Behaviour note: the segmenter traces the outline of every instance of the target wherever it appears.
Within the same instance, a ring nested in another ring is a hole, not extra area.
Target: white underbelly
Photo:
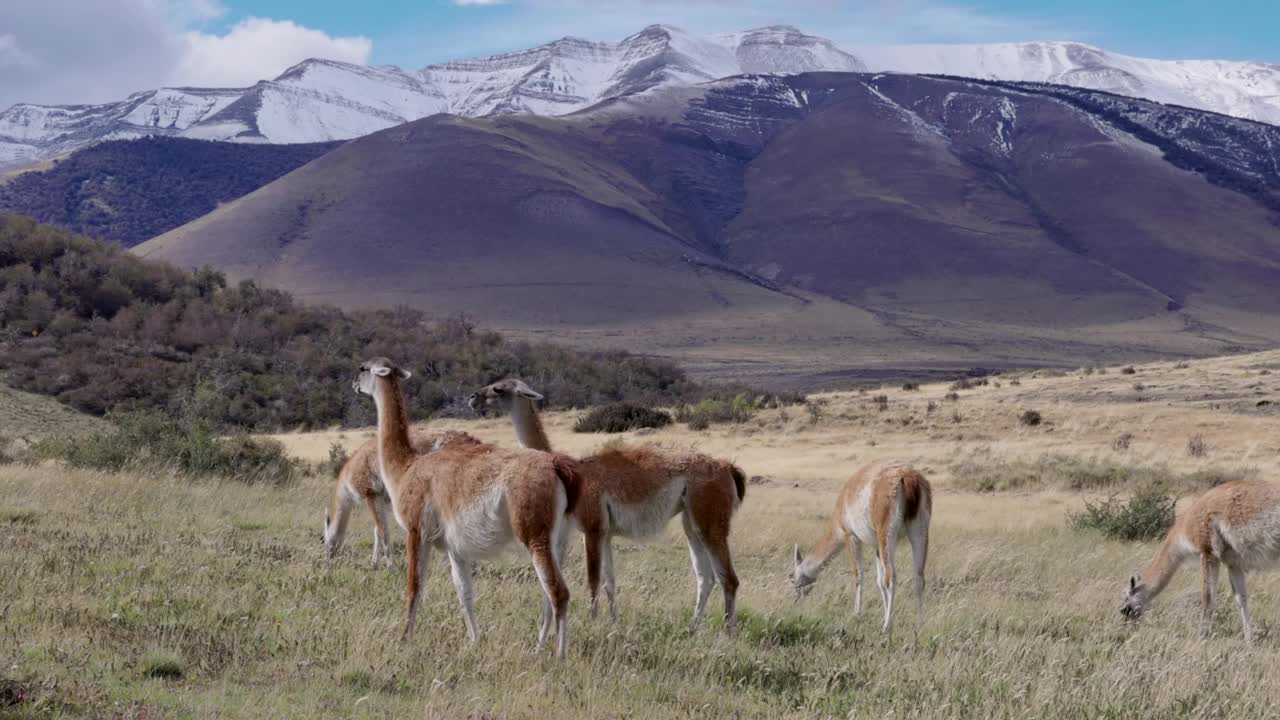
[[[474,504],[446,522],[443,529],[442,538],[449,549],[468,559],[482,559],[499,553],[513,540],[513,532],[504,490],[501,486],[495,486],[490,492],[480,498]]]
[[[879,543],[871,516],[871,499],[873,487],[873,483],[868,483],[859,493],[845,513],[845,528],[861,543],[875,546]]]
[[[609,522],[609,529],[612,534],[635,539],[641,539],[659,534],[666,528],[670,521],[683,507],[684,496],[687,485],[687,478],[678,477],[645,501],[638,503],[621,503],[605,499],[605,509]]]

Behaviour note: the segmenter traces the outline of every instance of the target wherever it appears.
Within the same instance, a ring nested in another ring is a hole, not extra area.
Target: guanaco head
[[[1121,609],[1122,614],[1128,621],[1135,621],[1141,618],[1149,598],[1146,586],[1141,583],[1139,576],[1130,576],[1129,582],[1124,594],[1124,603]]]
[[[520,397],[533,401],[539,401],[543,399],[543,395],[539,394],[522,381],[518,379],[506,379],[486,386],[471,394],[468,399],[468,404],[474,411],[482,413],[487,409],[492,408],[499,409],[505,412],[510,412],[515,398]]]
[[[324,523],[322,536],[326,559],[332,559],[336,553],[341,541],[336,530],[336,524],[331,521],[330,510],[326,509],[324,515]]]
[[[378,379],[384,379],[394,377],[404,381],[411,376],[410,372],[394,365],[391,361],[384,357],[376,357],[361,364],[359,373],[352,384],[353,390],[371,396],[375,395]]]
[[[793,588],[796,594],[797,599],[806,595],[811,591],[816,580],[816,577],[805,572],[803,568],[803,556],[798,544],[793,546],[793,570],[790,577]]]

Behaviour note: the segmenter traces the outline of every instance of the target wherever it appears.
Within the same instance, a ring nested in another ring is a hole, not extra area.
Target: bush
[[[743,423],[752,418],[756,411],[756,403],[750,395],[743,393],[730,400],[709,398],[691,405],[684,405],[678,409],[675,418],[678,422],[687,423],[692,430],[704,430],[712,424],[733,423]]]
[[[872,402],[876,405],[878,410],[883,412],[888,409],[889,399],[887,395],[882,394],[873,397]]]
[[[279,441],[252,438],[242,435],[220,439],[202,422],[171,419],[157,413],[131,413],[111,416],[113,429],[81,437],[40,440],[32,447],[39,456],[61,460],[74,467],[117,472],[125,470],[148,469],[169,470],[188,477],[225,477],[249,482],[290,483],[302,474],[303,464],[289,457]]]
[[[614,402],[664,405],[749,392],[742,386],[700,386],[672,362],[615,351],[578,352],[551,344],[512,341],[479,328],[463,316],[435,319],[408,308],[350,311],[300,303],[287,293],[263,288],[248,280],[231,286],[222,274],[208,269],[186,272],[127,253],[118,245],[75,236],[23,217],[0,215],[0,372],[10,387],[53,397],[88,414],[151,411],[171,415],[189,412],[218,432],[261,432],[373,424],[373,403],[350,392],[350,381],[359,363],[374,355],[387,355],[417,374],[405,387],[412,420],[423,420],[459,408],[458,397],[499,377],[522,377],[547,397],[549,408],[588,407]],[[791,394],[761,396],[761,402],[793,403],[804,396]]]
[[[953,391],[948,393],[944,396],[944,400],[952,402],[957,402],[960,398],[959,394]]]
[[[1189,438],[1187,448],[1189,456],[1198,458],[1205,456],[1208,450],[1207,444],[1202,435],[1197,434]]]
[[[1175,498],[1154,488],[1137,491],[1127,502],[1121,502],[1114,494],[1098,504],[1087,502],[1083,512],[1069,514],[1069,522],[1074,529],[1099,531],[1108,538],[1126,541],[1152,540],[1163,537],[1175,520]]]
[[[1021,414],[1019,420],[1022,425],[1031,427],[1038,426],[1042,423],[1042,416],[1038,411],[1032,410],[1027,410]]]
[[[1130,447],[1134,436],[1132,433],[1125,432],[1118,436],[1112,443],[1113,449],[1119,452],[1127,451]]]
[[[330,445],[327,459],[318,463],[318,473],[322,476],[336,478],[340,474],[348,459],[348,454],[342,443],[334,440]]]
[[[918,391],[920,387],[918,383],[914,382],[905,382],[902,386],[902,391]]]
[[[967,378],[962,378],[952,383],[951,390],[965,390],[989,385],[989,380],[986,378],[971,379]]]
[[[1127,375],[1132,375],[1136,374],[1136,369],[1132,366],[1127,366],[1121,369],[1121,373]]]
[[[669,413],[627,403],[614,403],[593,409],[575,423],[573,430],[579,433],[619,433],[644,428],[660,428],[672,423],[672,418]]]

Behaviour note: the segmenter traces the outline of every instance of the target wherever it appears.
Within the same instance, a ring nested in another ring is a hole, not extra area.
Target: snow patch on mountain
[[[1228,61],[1161,61],[1119,55],[1079,43],[1042,42],[977,45],[915,45],[842,49],[831,41],[784,25],[722,35],[698,36],[670,26],[653,25],[616,43],[569,37],[526,50],[429,66],[415,71],[389,66],[370,67],[325,60],[308,60],[251,87],[234,89],[165,88],[136,94],[117,103],[87,106],[45,106],[18,104],[0,113],[0,168],[46,159],[104,140],[158,134],[241,142],[293,143],[351,139],[440,112],[475,117],[499,113],[565,115],[610,99],[632,96],[660,87],[690,86],[737,75],[784,75],[814,71],[943,74],[995,80],[1044,82],[1100,90],[1280,124],[1280,66]]]

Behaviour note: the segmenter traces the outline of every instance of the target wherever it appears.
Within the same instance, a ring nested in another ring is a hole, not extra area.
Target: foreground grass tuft
[[[181,679],[184,675],[182,660],[174,655],[166,653],[149,653],[142,659],[140,672],[144,677],[169,680]]]

